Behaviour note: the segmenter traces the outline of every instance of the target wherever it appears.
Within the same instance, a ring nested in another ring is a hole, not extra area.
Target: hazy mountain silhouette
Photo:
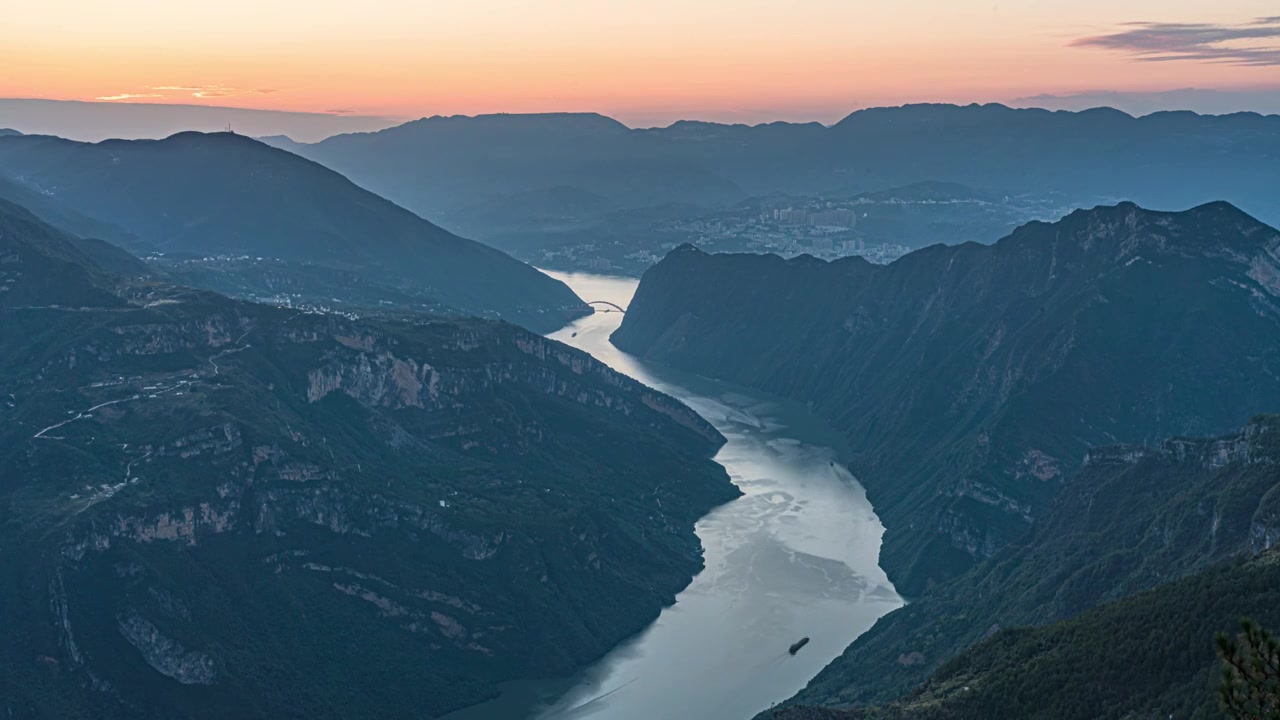
[[[33,189],[84,216],[125,229],[134,237],[118,238],[129,249],[141,252],[157,250],[182,256],[250,256],[282,261],[293,266],[279,271],[305,286],[317,267],[350,273],[354,279],[400,292],[417,292],[445,305],[475,314],[504,317],[542,329],[557,327],[583,306],[567,287],[496,250],[456,236],[363,189],[323,166],[240,135],[184,133],[159,141],[111,141],[89,144],[42,136],[0,137],[0,167]]]
[[[225,106],[141,101],[134,99],[128,102],[0,98],[0,124],[23,129],[27,134],[48,134],[86,141],[97,141],[114,138],[131,139],[158,139],[183,131],[215,132],[223,130],[230,124],[235,131],[250,135],[286,134],[300,139],[316,141],[337,133],[379,129],[394,125],[396,121],[380,117],[343,113],[277,111]]]
[[[1113,197],[1133,200],[1148,207],[1175,208],[1224,199],[1263,219],[1280,223],[1280,200],[1272,189],[1280,184],[1280,117],[1243,113],[1218,117],[1168,111],[1138,118],[1106,108],[1078,112],[1013,109],[1000,105],[912,105],[857,111],[835,125],[778,123],[750,126],[687,121],[656,129],[631,130],[603,116],[566,114],[428,118],[378,132],[338,136],[313,145],[289,143],[288,148],[345,173],[363,185],[429,217],[449,222],[460,209],[487,202],[499,208],[506,196],[563,186],[607,196],[613,208],[680,202],[716,204],[774,192],[844,196],[925,181],[953,182],[1007,193],[1052,192],[1083,199]],[[483,216],[470,212],[465,219],[482,233]]]

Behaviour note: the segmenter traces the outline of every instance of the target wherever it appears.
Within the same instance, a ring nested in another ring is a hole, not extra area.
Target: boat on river
[[[789,654],[794,655],[810,641],[810,637],[804,637],[792,644],[789,649]]]

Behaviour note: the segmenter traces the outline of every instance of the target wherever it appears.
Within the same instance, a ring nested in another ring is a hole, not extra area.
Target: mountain
[[[880,560],[900,591],[912,597],[958,575],[1024,534],[1076,472],[1089,448],[1121,442],[1153,442],[1161,436],[1221,433],[1280,402],[1280,234],[1223,202],[1178,213],[1152,212],[1127,203],[1073,213],[1057,223],[1029,223],[993,245],[932,246],[883,267],[853,257],[827,263],[805,256],[786,261],[771,255],[707,255],[690,246],[679,247],[645,274],[613,342],[623,350],[683,369],[766,390],[810,404],[846,436],[853,452],[852,470],[865,487],[887,529]]]
[[[117,226],[90,218],[61,204],[51,195],[44,193],[16,180],[0,175],[0,199],[22,207],[36,215],[45,222],[82,238],[94,238],[103,240],[115,246],[130,245],[140,247],[141,243],[133,234]]]
[[[482,213],[462,211],[486,202],[499,212],[505,196],[566,186],[607,196],[614,208],[634,208],[680,201],[715,207],[777,192],[796,195],[838,197],[925,182],[957,183],[1005,194],[1064,195],[1075,205],[1122,197],[1159,208],[1189,207],[1221,198],[1269,222],[1280,223],[1280,201],[1270,189],[1280,184],[1280,117],[1244,113],[1216,116],[1170,111],[1139,117],[1104,108],[1078,112],[1019,109],[993,105],[912,105],[856,111],[835,125],[774,123],[752,126],[680,121],[667,128],[633,130],[603,116],[566,114],[427,118],[373,133],[341,135],[313,144],[289,144],[287,148],[327,165],[409,209],[487,239],[490,230]]]
[[[16,136],[24,134],[14,129],[9,128],[0,128],[0,136]]]
[[[358,295],[374,306],[382,299],[399,302],[406,296],[427,307],[443,307],[481,316],[507,318],[538,330],[551,330],[585,309],[566,286],[492,248],[456,236],[365,190],[318,164],[239,135],[184,133],[159,141],[106,141],[95,145],[37,136],[0,138],[0,167],[11,177],[84,216],[122,228],[137,238],[125,246],[138,252],[159,251],[176,257],[179,262],[170,268],[178,279],[247,296],[297,295],[313,303]],[[209,257],[220,258],[211,264],[186,262]]]
[[[1214,655],[1209,640],[1216,630],[1229,631],[1240,615],[1275,615],[1269,595],[1236,597],[1243,611],[1228,613],[1220,591],[1202,595],[1230,571],[1218,567],[1280,548],[1280,416],[1259,416],[1243,429],[1218,438],[1170,438],[1151,446],[1115,446],[1093,449],[1046,515],[1022,538],[960,578],[885,617],[827,667],[791,702],[803,705],[865,705],[914,696],[910,691],[920,684],[935,689],[914,693],[931,697],[955,668],[1005,663],[988,657],[1005,651],[1007,643],[1035,647],[1035,640],[1085,630],[1103,637],[1097,613],[1068,631],[1058,628],[1042,631],[1006,630],[1065,622],[1107,603],[1175,583],[1165,596],[1194,591],[1184,608],[1213,608],[1170,623],[1165,612],[1153,613],[1138,637],[1167,636],[1165,646],[1189,652],[1127,652],[1119,631],[1108,641],[1061,648],[1062,663],[1073,657],[1084,669],[1050,676],[1056,678],[1082,674],[1071,682],[1088,682],[1088,672],[1109,672],[1131,660],[1172,665],[1193,658],[1195,674],[1207,669]],[[1072,714],[1057,696],[1043,706],[1063,711],[1055,717],[1103,717],[1097,706]],[[1200,704],[1212,698],[1182,681],[1177,688],[1194,690],[1189,699]],[[976,684],[1005,687],[1016,678],[986,679]],[[1153,708],[1119,704],[1120,709],[1151,716]],[[1000,716],[1025,717],[1027,713],[1007,706]],[[1208,574],[1182,585],[1176,581],[1202,573]],[[1052,689],[1069,695],[1076,684]],[[999,693],[1011,702],[1020,694]],[[1003,632],[999,641],[983,641]]]
[[[215,294],[111,273],[76,248],[75,238],[4,202],[0,209],[0,479],[0,621],[7,633],[0,650],[0,713],[12,718],[316,718],[433,717],[492,696],[502,681],[569,674],[649,623],[702,566],[694,521],[738,492],[711,456],[724,438],[682,404],[610,370],[587,355],[506,323],[419,315],[407,320],[364,320],[235,301]]]
[[[1280,153],[1280,116],[1263,116],[1251,113],[1213,116],[1184,112],[1162,112],[1136,118],[1116,110],[1100,108],[1078,112],[1014,109],[994,104],[978,106],[930,105],[870,109],[856,112],[831,128],[834,141],[858,165],[849,169],[878,186],[892,186],[920,180],[948,181],[1009,191],[1056,191],[1075,197],[1124,197],[1146,205],[1171,208],[1224,199],[1272,222],[1280,222],[1280,206],[1261,189],[1274,182],[1275,159]]]
[[[122,280],[92,258],[95,246],[90,244],[88,252],[80,239],[46,225],[26,209],[0,198],[0,309],[54,306],[77,307],[84,305],[107,307],[115,307],[123,304],[113,290]],[[117,250],[120,255],[127,256],[125,252]]]
[[[485,229],[484,216],[473,208],[484,203],[501,213],[507,198],[548,191],[547,202],[559,203],[568,191],[605,196],[608,208],[649,206],[677,201],[717,203],[739,197],[742,190],[712,172],[662,151],[662,143],[652,142],[611,118],[587,113],[552,113],[548,114],[430,117],[378,132],[339,135],[314,144],[291,146],[296,152],[340,171],[361,185],[425,216],[441,219],[469,231]]]
[[[1212,640],[1216,633],[1235,633],[1240,617],[1250,617],[1263,624],[1280,625],[1280,552],[1272,551],[1255,559],[1229,562],[1125,600],[1109,604],[1076,619],[1044,627],[1001,631],[948,663],[926,683],[896,703],[859,709],[839,709],[805,706],[786,708],[770,715],[777,720],[984,720],[990,718],[1052,718],[1056,720],[1122,720],[1128,718],[1223,718],[1214,689],[1221,675]]]

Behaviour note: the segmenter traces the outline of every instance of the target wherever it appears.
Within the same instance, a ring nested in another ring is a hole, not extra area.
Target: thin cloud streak
[[[165,95],[155,94],[145,94],[123,93],[118,95],[102,96],[94,98],[99,101],[110,102],[138,99],[157,98],[161,98]]]
[[[185,98],[209,99],[266,95],[278,92],[274,89],[260,88],[240,88],[218,85],[165,85],[163,86],[146,86],[146,93],[123,93],[96,97],[95,100],[111,102],[162,98],[166,99]]]
[[[1070,44],[1075,47],[1093,48],[1127,53],[1144,62],[1190,61],[1259,67],[1280,66],[1280,17],[1264,17],[1245,24],[1230,25],[1226,24],[1139,22],[1122,25],[1125,29],[1118,32],[1076,39]]]

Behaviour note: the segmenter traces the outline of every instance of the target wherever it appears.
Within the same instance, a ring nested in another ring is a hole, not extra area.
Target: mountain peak
[[[706,255],[706,253],[691,243],[682,243],[682,244],[671,250],[669,255],[687,254],[698,255]]]
[[[1280,233],[1228,202],[1216,201],[1180,211],[1150,210],[1130,201],[1076,210],[1054,223],[1035,221],[1019,227],[1006,239],[1015,241],[1039,238],[1046,232],[1073,239],[1085,252],[1114,252],[1117,260],[1149,255],[1185,255],[1189,253],[1207,257],[1223,257],[1249,263],[1259,251],[1268,252],[1280,242]]]

